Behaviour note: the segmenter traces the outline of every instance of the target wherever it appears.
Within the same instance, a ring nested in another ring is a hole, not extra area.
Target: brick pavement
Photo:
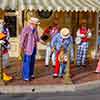
[[[54,79],[52,76],[53,70],[52,66],[49,66],[49,68],[45,68],[44,66],[44,62],[43,60],[37,61],[36,60],[36,65],[35,74],[36,78],[33,80],[29,82],[26,82],[22,80],[21,69],[22,69],[21,64],[21,62],[16,59],[10,59],[10,66],[7,68],[3,70],[5,71],[12,76],[13,76],[13,80],[7,84],[10,85],[48,85],[48,84],[52,85],[59,84],[57,85],[62,84],[64,84],[64,79],[58,79],[60,78]],[[73,84],[76,84],[83,83],[91,81],[98,80],[100,79],[100,74],[96,74],[94,73],[96,66],[96,62],[93,63],[88,65],[87,66],[87,67],[83,69],[82,69],[79,71],[77,71],[76,67],[73,65],[71,65],[71,77]]]

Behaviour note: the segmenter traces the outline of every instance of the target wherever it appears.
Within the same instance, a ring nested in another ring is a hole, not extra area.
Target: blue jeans
[[[34,48],[33,51],[32,55],[30,55],[24,54],[23,65],[23,78],[24,80],[28,79],[29,80],[30,79],[33,74],[34,76],[34,68],[35,62],[36,52],[36,48]]]
[[[63,76],[64,75],[67,64],[61,63],[60,66],[59,76]]]

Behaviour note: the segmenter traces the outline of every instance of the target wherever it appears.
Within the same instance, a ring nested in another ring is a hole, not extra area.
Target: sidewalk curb
[[[43,93],[47,92],[45,93],[50,92],[59,92],[70,91],[74,91],[75,90],[74,85],[38,85],[32,86],[34,85],[29,86],[31,85],[27,86],[29,85],[25,86],[21,86],[15,85],[17,86],[0,86],[0,93]],[[32,91],[32,89],[35,89],[35,91]]]
[[[97,81],[91,81],[93,82],[90,81],[86,83],[78,84],[74,85],[75,87],[76,92],[78,90],[86,90],[98,88],[100,87],[100,80],[95,80]]]
[[[96,88],[100,87],[100,81],[98,80],[96,81],[94,81],[80,84],[72,85],[25,85],[21,86],[23,85],[9,86],[0,86],[0,93],[45,93],[50,92],[48,93],[57,92],[72,92],[82,90],[87,90]],[[32,89],[35,89],[35,91],[32,91]]]

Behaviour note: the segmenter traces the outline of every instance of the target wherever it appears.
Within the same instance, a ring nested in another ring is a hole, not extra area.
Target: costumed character
[[[2,64],[3,68],[8,66],[9,64],[9,57],[8,50],[10,46],[9,45],[9,32],[8,28],[4,26],[4,21],[2,20],[0,20],[0,42],[2,45],[2,51],[1,49],[2,55],[2,59],[3,63],[2,61],[3,65]],[[3,72],[3,79],[4,81],[8,81],[12,80],[12,77]]]

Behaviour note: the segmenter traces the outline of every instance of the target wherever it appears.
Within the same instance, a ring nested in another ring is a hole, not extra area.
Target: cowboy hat
[[[63,39],[64,38],[68,38],[70,35],[70,30],[67,28],[62,28],[60,32],[60,33]]]
[[[31,17],[29,21],[30,24],[40,24],[40,20],[38,18],[32,17]]]

